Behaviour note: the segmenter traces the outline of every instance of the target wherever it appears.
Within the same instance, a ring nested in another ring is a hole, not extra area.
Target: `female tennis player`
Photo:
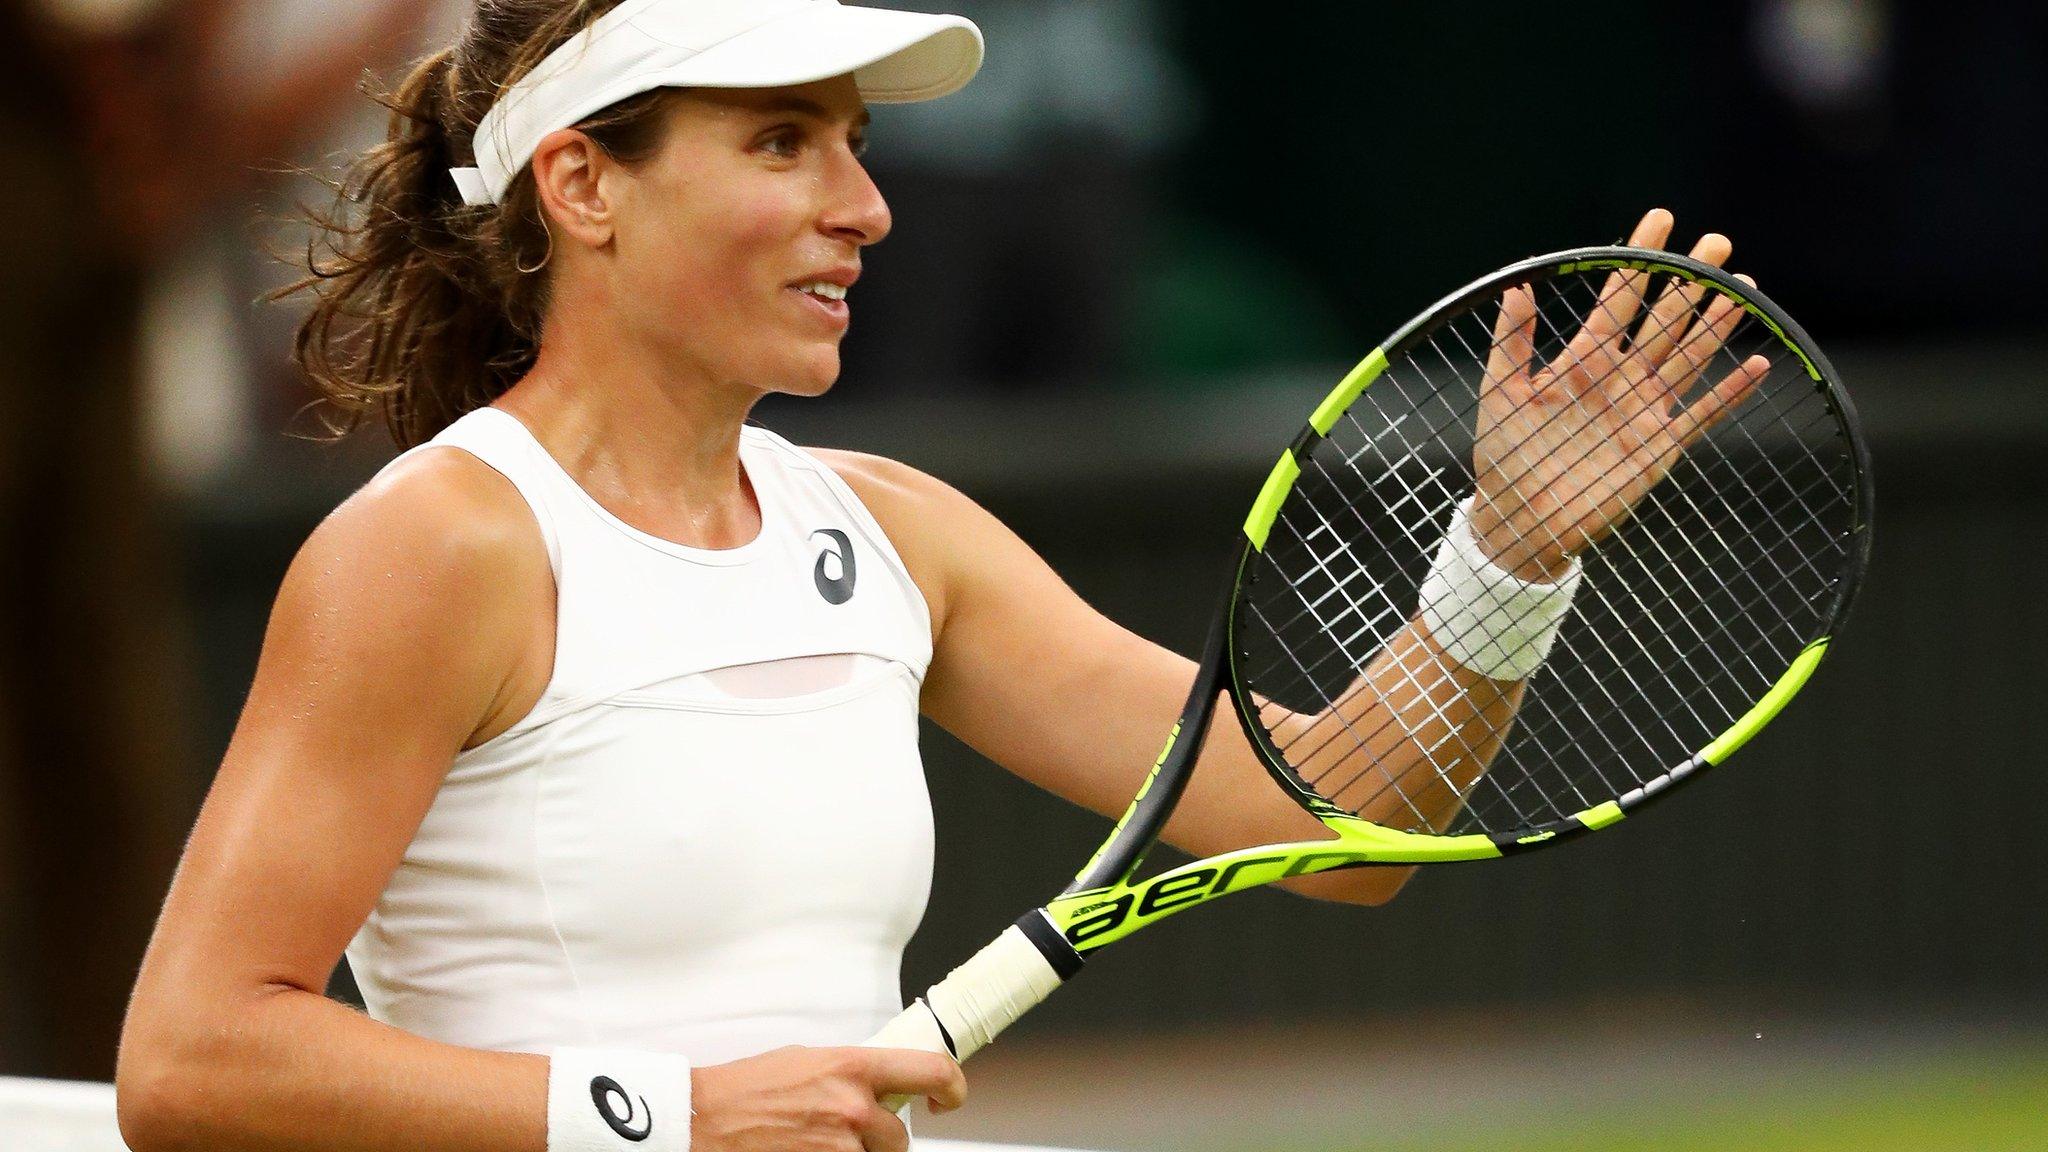
[[[117,1085],[123,1133],[134,1149],[790,1152],[906,1149],[906,1126],[876,1099],[906,1093],[954,1109],[966,1094],[960,1069],[944,1055],[852,1047],[902,1008],[898,962],[927,898],[933,835],[915,735],[920,711],[1026,780],[1108,816],[1122,809],[1191,682],[1191,663],[1118,627],[1081,602],[1016,535],[944,483],[882,458],[802,449],[744,421],[765,393],[815,396],[834,386],[863,250],[890,233],[890,210],[860,162],[870,103],[938,98],[970,81],[984,46],[966,19],[790,0],[480,0],[459,43],[419,64],[392,99],[392,136],[351,172],[359,215],[335,221],[298,353],[311,375],[345,411],[381,419],[408,450],[315,530],[283,581],[251,694],[146,954],[123,1040]],[[1165,836],[1195,854],[1320,834],[1320,825],[1269,784],[1235,726],[1220,725]],[[1521,685],[1462,664],[1419,638],[1449,693],[1429,706],[1482,767],[1512,715]],[[1364,869],[1294,881],[1303,894],[1371,905],[1392,897],[1404,873]],[[1493,559],[1501,577],[1568,593],[1574,562],[1565,545]],[[322,996],[344,950],[369,1005],[367,1018]],[[1460,529],[1485,542],[1485,520],[1567,515],[1500,496]],[[1661,246],[1672,222],[1660,210],[1631,240]],[[1454,812],[1455,789],[1402,798]],[[1693,254],[1719,263],[1727,242],[1710,235]]]

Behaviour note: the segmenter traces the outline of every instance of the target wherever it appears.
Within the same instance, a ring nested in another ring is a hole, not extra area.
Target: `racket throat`
[[[1236,597],[1234,582],[1207,637],[1200,661],[1182,711],[1152,769],[1106,841],[1066,889],[1063,896],[1124,885],[1136,874],[1182,794],[1206,739],[1219,695],[1225,690],[1229,668],[1230,613]],[[1240,570],[1244,563],[1242,553],[1237,562]]]

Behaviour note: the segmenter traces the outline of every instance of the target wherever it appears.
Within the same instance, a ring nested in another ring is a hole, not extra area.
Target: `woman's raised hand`
[[[1481,389],[1474,461],[1478,484],[1472,532],[1495,563],[1528,580],[1556,579],[1567,570],[1571,556],[1599,541],[1666,474],[1687,446],[1737,407],[1769,370],[1769,359],[1752,355],[1687,406],[1677,405],[1746,313],[1726,296],[1715,296],[1701,315],[1696,309],[1706,288],[1673,279],[1644,312],[1648,273],[1621,269],[1610,275],[1577,332],[1549,364],[1533,364],[1539,318],[1533,294],[1520,286],[1504,292]],[[1671,232],[1673,215],[1660,207],[1646,214],[1628,239],[1631,246],[1662,249]],[[1719,268],[1733,248],[1726,237],[1709,232],[1692,248],[1691,257]]]

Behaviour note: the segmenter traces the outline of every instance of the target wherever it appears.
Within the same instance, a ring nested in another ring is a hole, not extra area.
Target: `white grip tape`
[[[1013,925],[928,991],[922,1001],[913,1003],[866,1042],[867,1047],[902,1047],[951,1054],[963,1062],[1059,987],[1063,980],[1021,929]],[[894,1097],[883,1100],[886,1107],[899,1109],[905,1098]],[[950,1050],[945,1041],[946,1035],[954,1041]]]
[[[1576,557],[1565,576],[1555,583],[1527,582],[1492,563],[1482,550],[1471,529],[1472,498],[1457,508],[1419,595],[1422,622],[1445,652],[1463,667],[1496,680],[1523,680],[1543,664],[1567,615],[1583,571]]]
[[[925,1000],[953,1040],[956,1058],[964,1060],[994,1040],[1000,1033],[1057,989],[1063,980],[1019,927],[1012,926],[927,992]]]

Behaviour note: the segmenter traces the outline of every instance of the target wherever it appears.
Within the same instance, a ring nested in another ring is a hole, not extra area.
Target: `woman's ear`
[[[596,249],[610,242],[614,233],[611,207],[604,194],[602,177],[613,160],[584,133],[570,128],[553,132],[543,139],[534,153],[531,163],[539,200],[551,229],[566,238]]]

